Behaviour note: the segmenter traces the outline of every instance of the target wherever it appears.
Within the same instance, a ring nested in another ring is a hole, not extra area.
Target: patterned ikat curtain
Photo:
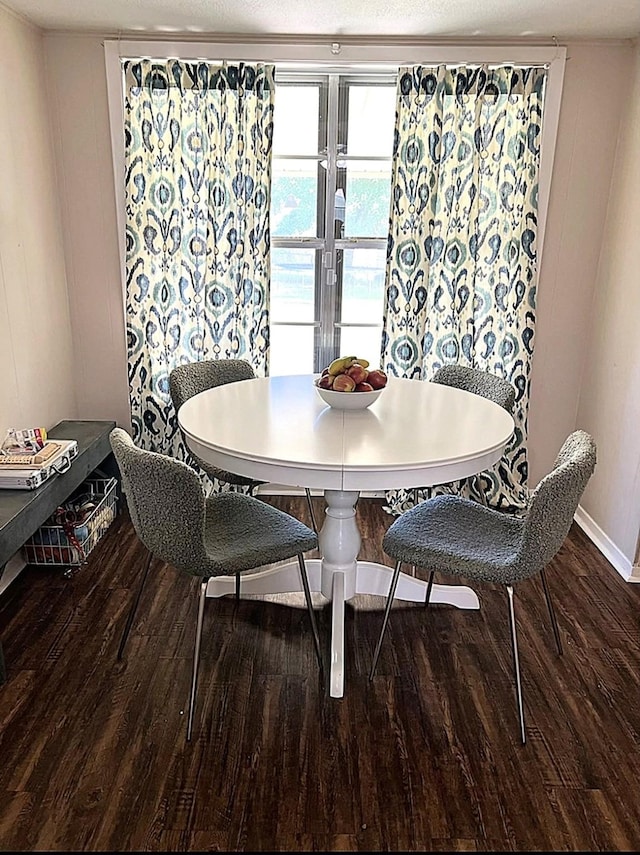
[[[528,469],[526,446],[531,361],[535,330],[537,204],[540,145],[546,72],[545,68],[431,67],[406,67],[399,69],[392,177],[392,196],[387,261],[387,281],[381,362],[390,376],[428,380],[442,364],[457,362],[492,372],[508,379],[517,390],[514,437],[499,464],[492,471],[451,485],[420,490],[421,498],[444,492],[459,492],[491,506],[517,511],[525,506]],[[397,490],[386,494],[391,513],[399,513],[414,504],[413,491]]]
[[[269,212],[274,91],[274,67],[270,65],[235,65],[200,62],[135,60],[123,62],[125,91],[126,301],[130,398],[134,441],[142,447],[188,460],[169,396],[168,376],[176,365],[205,359],[238,358],[249,360],[259,377],[268,373],[270,245]]]

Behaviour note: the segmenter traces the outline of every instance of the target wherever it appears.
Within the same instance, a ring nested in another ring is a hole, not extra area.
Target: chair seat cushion
[[[530,575],[530,570],[519,567],[517,561],[523,533],[523,520],[457,496],[442,495],[421,503],[397,518],[387,531],[383,540],[383,548],[392,558],[430,570],[459,575],[481,580],[511,584]]]
[[[240,493],[229,492],[209,496],[206,501],[205,534],[205,546],[210,566],[202,568],[202,575],[228,575],[289,558],[299,553],[317,548],[318,539],[314,531],[298,520],[258,499]]]

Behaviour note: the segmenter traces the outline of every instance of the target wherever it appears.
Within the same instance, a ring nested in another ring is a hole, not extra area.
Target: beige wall
[[[71,37],[46,37],[55,150],[60,179],[60,192],[71,319],[75,342],[77,395],[80,414],[83,418],[114,419],[122,426],[129,427],[127,360],[115,202],[104,54],[102,38]]]
[[[568,51],[544,249],[539,275],[538,310],[533,365],[529,428],[531,483],[535,484],[552,466],[557,452],[566,436],[577,427],[587,429],[577,414],[585,357],[590,347],[589,334],[601,243],[606,220],[610,186],[621,117],[629,102],[628,80],[633,57],[632,45],[583,45],[571,44]],[[596,443],[603,439],[595,432]]]
[[[640,337],[638,330],[640,319],[640,264],[638,258],[640,241],[640,46],[635,46],[633,66],[629,74],[632,90],[625,104],[625,113],[620,135],[607,219],[597,278],[592,325],[578,410],[578,422],[598,438],[599,461],[596,473],[584,497],[583,508],[624,555],[633,560],[640,521]]]
[[[0,442],[4,438],[7,428],[50,427],[62,419],[76,417],[76,406],[71,334],[54,157],[50,130],[42,36],[39,31],[0,7],[0,305]]]
[[[600,448],[599,470],[588,495],[589,513],[608,536],[619,539],[618,547],[632,559],[634,522],[623,533],[612,517],[610,501],[618,483],[623,488],[617,499],[621,505],[630,497],[630,478],[618,482],[620,462],[628,456],[627,437],[613,434],[595,414],[622,410],[626,397],[610,383],[607,396],[600,401],[593,387],[579,395],[586,360],[595,358],[589,338],[594,297],[604,299],[603,280],[618,277],[621,263],[613,236],[606,233],[611,260],[598,269],[621,118],[629,103],[628,82],[635,54],[630,43],[597,43],[569,45],[544,254],[541,266],[530,418],[530,450],[532,481],[536,481],[552,464],[561,442],[575,426],[592,429]],[[103,48],[99,37],[50,34],[44,38],[52,92],[54,134],[59,172],[65,248],[76,362],[82,367],[76,381],[80,416],[114,418],[121,424],[128,424],[126,357]],[[609,353],[615,318],[610,316],[611,328],[595,332],[603,337],[601,349]],[[629,154],[625,172],[632,173],[633,155]],[[588,379],[596,372],[592,365],[586,369]],[[627,187],[629,214],[633,196]],[[627,269],[632,264],[627,252]]]

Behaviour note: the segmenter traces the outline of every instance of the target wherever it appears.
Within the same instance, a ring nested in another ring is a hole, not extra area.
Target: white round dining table
[[[390,378],[380,397],[366,410],[331,409],[319,396],[313,382],[317,375],[291,375],[252,379],[219,386],[196,395],[182,405],[177,417],[191,452],[213,465],[260,481],[323,490],[326,505],[324,522],[319,533],[320,559],[306,559],[311,592],[321,592],[332,604],[330,696],[344,696],[344,637],[345,603],[359,593],[387,597],[393,570],[385,564],[357,560],[362,540],[356,521],[356,504],[361,492],[432,486],[467,477],[492,466],[499,459],[514,430],[512,415],[490,400],[456,388],[426,381]],[[267,568],[242,578],[242,595],[277,594],[303,591],[297,560]],[[465,585],[433,585],[430,601],[473,610],[480,607],[475,591]],[[402,572],[394,597],[408,601],[425,602],[427,582]],[[235,593],[234,577],[219,577],[209,580],[207,594],[212,597]]]

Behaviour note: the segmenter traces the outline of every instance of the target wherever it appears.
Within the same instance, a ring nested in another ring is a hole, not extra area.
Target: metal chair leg
[[[204,578],[201,584],[198,607],[198,611],[194,651],[192,677],[188,716],[187,741],[191,740],[192,729],[196,697],[200,649],[201,643],[204,608],[206,597],[208,578]]]
[[[319,534],[312,503],[311,493],[309,488],[305,488],[307,502],[313,529],[317,536]]]
[[[546,579],[544,568],[540,572],[541,579],[550,618],[559,656],[563,654],[563,649],[555,614],[549,590]]]
[[[414,488],[413,495],[414,503],[414,507],[418,505],[419,501],[419,488]],[[417,568],[414,563],[411,567],[411,573],[412,577],[416,578]]]
[[[433,586],[434,583],[435,571],[431,570],[429,576],[425,598],[425,607],[429,605]]]
[[[507,585],[508,600],[509,606],[509,619],[511,635],[513,660],[519,718],[522,744],[526,744],[526,736],[524,715],[522,689],[520,671],[514,607],[514,591],[512,585]]]
[[[369,676],[370,682],[373,678],[379,656],[384,635],[388,621],[390,612],[399,578],[400,570],[402,562],[397,560],[392,578],[386,604],[381,631],[377,644]]]
[[[235,597],[237,603],[240,598],[240,589],[241,579],[240,574],[238,571],[235,575]]]
[[[135,598],[130,608],[125,627],[121,639],[117,655],[117,661],[121,661],[125,647],[141,597],[142,593],[153,558],[151,552],[148,552],[147,560],[140,584]]]
[[[319,664],[320,670],[323,671],[323,663],[320,645],[320,641],[315,614],[312,602],[310,589],[306,567],[303,555],[299,552],[298,560],[305,597],[311,623],[316,653]]]

